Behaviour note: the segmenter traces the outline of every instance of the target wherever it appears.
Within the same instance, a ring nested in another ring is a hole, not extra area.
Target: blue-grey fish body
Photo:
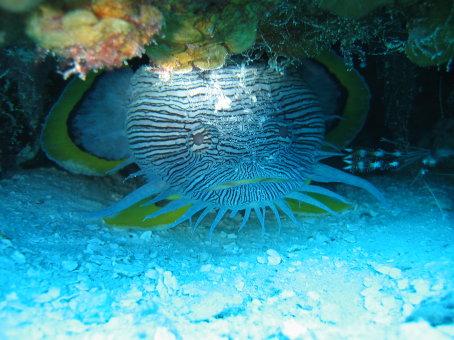
[[[330,106],[323,103],[305,78],[297,75],[279,73],[264,64],[244,66],[234,66],[210,71],[168,75],[156,72],[144,66],[128,79],[129,84],[123,91],[128,96],[123,135],[128,140],[130,159],[139,165],[141,174],[147,178],[147,183],[112,206],[102,211],[100,215],[113,215],[135,203],[149,197],[151,204],[177,193],[181,198],[170,203],[151,217],[191,204],[191,208],[175,222],[176,225],[197,215],[197,226],[209,212],[218,212],[211,226],[212,231],[228,211],[233,215],[240,210],[245,211],[242,227],[253,210],[263,225],[265,210],[271,210],[280,225],[280,210],[296,221],[290,208],[285,201],[289,198],[314,205],[325,210],[330,209],[306,193],[316,193],[343,200],[340,196],[320,186],[309,184],[311,180],[322,182],[341,182],[364,188],[380,199],[382,195],[366,181],[325,165],[320,161],[327,156],[323,150],[326,120],[335,112],[326,112]]]
[[[242,209],[257,202],[270,201],[283,196],[296,189],[298,184],[308,179],[313,170],[324,136],[324,122],[320,107],[313,93],[297,78],[285,77],[264,66],[252,67],[229,67],[208,73],[174,74],[170,80],[161,80],[159,75],[143,68],[133,76],[131,86],[131,100],[128,111],[126,127],[130,148],[135,160],[145,172],[156,174],[168,184],[170,188],[192,200],[200,200],[216,205]],[[234,182],[263,179],[262,182],[233,185]],[[233,186],[218,190],[229,183]]]

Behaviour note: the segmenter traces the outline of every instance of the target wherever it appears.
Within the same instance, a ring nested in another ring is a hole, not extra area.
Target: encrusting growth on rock
[[[125,61],[136,56],[142,55],[144,51],[143,46],[149,43],[152,37],[160,30],[163,18],[159,10],[153,6],[132,1],[108,0],[95,0],[88,6],[71,10],[67,12],[48,6],[43,6],[28,20],[27,33],[40,47],[72,61],[73,67],[65,72],[66,77],[74,73],[82,75],[93,69],[121,67]]]

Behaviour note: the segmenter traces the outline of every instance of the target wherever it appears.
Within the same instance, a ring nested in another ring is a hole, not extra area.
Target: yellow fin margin
[[[340,84],[347,90],[347,99],[342,114],[342,118],[336,126],[327,133],[326,140],[330,143],[339,146],[346,146],[354,139],[365,123],[369,109],[370,93],[367,85],[361,75],[354,69],[348,69],[345,64],[343,59],[331,52],[326,51],[322,53],[314,59],[326,67],[330,73],[332,73]]]
[[[66,87],[58,100],[51,109],[44,126],[41,137],[41,144],[42,148],[49,158],[67,170],[71,172],[79,174],[100,176],[104,175],[110,170],[114,168],[125,160],[106,160],[95,156],[86,152],[78,147],[71,139],[68,133],[67,122],[71,112],[82,98],[86,91],[90,89],[97,75],[93,73],[89,73],[85,80],[77,78],[73,79]]]

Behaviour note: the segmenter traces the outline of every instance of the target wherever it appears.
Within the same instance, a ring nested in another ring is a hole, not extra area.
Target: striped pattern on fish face
[[[219,206],[243,208],[255,202],[271,201],[284,196],[295,189],[295,185],[309,178],[324,137],[324,120],[316,98],[300,79],[280,74],[264,65],[244,67],[228,67],[207,72],[197,72],[186,74],[173,74],[171,79],[164,80],[146,68],[139,69],[132,79],[130,104],[127,119],[127,133],[132,153],[143,171],[158,175],[174,191],[194,200],[200,200]]]

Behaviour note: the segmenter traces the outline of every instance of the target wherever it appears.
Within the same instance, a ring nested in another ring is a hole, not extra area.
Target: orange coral
[[[91,6],[92,10],[98,17],[103,18],[110,17],[115,18],[126,19],[134,14],[132,10],[133,9],[131,5],[133,1],[125,0],[93,0]]]
[[[64,73],[66,77],[74,73],[84,76],[89,70],[103,68],[113,68],[122,66],[125,60],[141,55],[144,51],[143,46],[149,43],[154,34],[160,30],[162,22],[162,16],[158,9],[152,6],[138,2],[126,0],[93,0],[90,6],[65,12],[49,7],[42,7],[28,22],[27,32],[37,43],[41,47],[65,58],[70,59],[73,63],[74,67]]]

